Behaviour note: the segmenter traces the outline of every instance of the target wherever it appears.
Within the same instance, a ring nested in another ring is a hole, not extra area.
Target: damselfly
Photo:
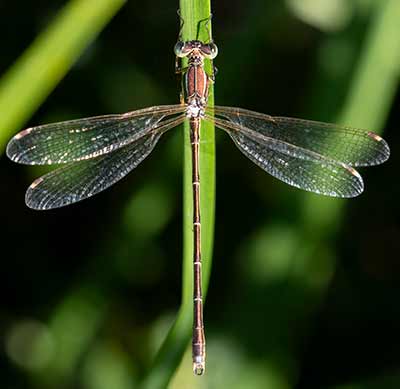
[[[62,164],[63,166],[35,180],[27,190],[25,199],[28,207],[40,210],[52,209],[78,202],[104,190],[122,178],[141,163],[152,151],[162,134],[186,121],[190,123],[190,135],[192,152],[193,216],[194,251],[193,256],[194,287],[193,294],[194,313],[192,345],[193,367],[195,374],[203,374],[205,367],[205,343],[201,279],[199,150],[200,144],[200,128],[202,121],[211,122],[225,131],[244,154],[263,169],[280,180],[301,189],[329,196],[347,198],[359,195],[364,189],[363,180],[354,167],[378,165],[388,159],[390,152],[387,143],[375,133],[352,128],[312,121],[282,117],[275,117],[238,108],[207,105],[209,86],[214,80],[214,71],[209,74],[204,70],[204,59],[213,60],[218,51],[208,28],[210,38],[205,42],[198,40],[184,41],[180,33],[174,50],[176,55],[176,72],[182,74],[183,95],[182,104],[151,107],[117,115],[108,115],[44,125],[26,129],[14,136],[7,146],[7,156],[14,161],[25,164]],[[181,67],[181,58],[187,58],[188,63],[186,68]]]

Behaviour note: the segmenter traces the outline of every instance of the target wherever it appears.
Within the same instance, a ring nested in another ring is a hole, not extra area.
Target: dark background
[[[384,136],[391,146],[392,158],[382,166],[363,170],[367,191],[357,199],[337,201],[338,211],[325,216],[325,208],[334,201],[296,190],[263,173],[240,153],[225,134],[217,134],[217,194],[214,261],[205,311],[209,364],[205,379],[192,381],[189,354],[185,358],[171,387],[282,388],[400,388],[400,345],[399,184],[399,92],[385,123]],[[44,169],[16,166],[3,153],[0,159],[2,219],[1,243],[0,368],[2,388],[134,388],[146,371],[180,304],[182,235],[182,131],[178,129],[165,136],[148,159],[129,176],[102,194],[67,208],[46,212],[33,212],[23,205],[25,189]],[[237,106],[271,114],[334,121],[341,111],[375,11],[358,12],[358,1],[351,2],[349,17],[341,26],[328,30],[299,19],[286,1],[235,1],[213,3],[213,34],[220,51],[215,63],[219,70],[215,87],[216,104]],[[67,119],[124,111],[159,104],[172,104],[178,102],[179,85],[174,73],[173,47],[178,31],[175,2],[128,2],[114,18],[30,120],[27,126]],[[4,73],[64,4],[63,0],[6,3],[0,4],[0,33],[2,40],[0,72]],[[336,40],[344,43],[343,58],[328,50]]]

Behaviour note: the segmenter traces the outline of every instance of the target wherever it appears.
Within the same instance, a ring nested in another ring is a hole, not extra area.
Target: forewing
[[[368,166],[381,164],[389,158],[390,152],[388,145],[380,136],[372,132],[338,125],[306,120],[282,117],[274,117],[238,108],[226,107],[215,107],[213,111],[215,116],[226,120],[240,127],[245,127],[268,137],[276,139],[322,155],[336,161],[344,163],[350,166]]]
[[[184,106],[178,105],[152,107],[117,115],[108,115],[75,120],[39,126],[26,129],[17,134],[12,138],[7,147],[7,156],[15,162],[34,165],[51,164],[61,164],[93,158],[116,150],[136,140],[152,131],[165,130],[171,122],[176,121],[176,116],[184,110]]]
[[[161,135],[156,133],[152,133],[119,149],[104,155],[91,159],[67,164],[35,180],[28,189],[26,193],[25,200],[28,207],[39,210],[45,210],[62,207],[82,200],[102,191],[115,183],[122,178],[143,161],[153,149]]]
[[[306,150],[288,143],[268,137],[250,130],[240,131],[230,127],[230,124],[215,118],[215,125],[227,131],[240,150],[251,160],[267,172],[284,182],[295,187],[320,194],[335,197],[341,197],[345,198],[354,197],[362,193],[364,187],[362,178],[356,170],[346,164],[334,161],[314,152]]]

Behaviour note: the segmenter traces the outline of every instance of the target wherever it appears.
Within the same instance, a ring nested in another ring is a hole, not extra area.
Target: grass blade
[[[188,124],[184,125],[184,186],[183,233],[184,237],[183,260],[182,299],[180,310],[176,319],[157,355],[153,366],[142,383],[142,388],[166,388],[176,370],[188,345],[191,334],[193,310],[192,301],[193,279],[192,270],[193,262],[193,238],[192,223],[193,219],[192,202],[191,163],[191,149]],[[211,266],[213,241],[215,197],[215,150],[214,129],[212,125],[202,123],[201,134],[200,162],[201,201],[202,235],[203,281],[203,295],[206,295]],[[182,34],[184,40],[196,39],[198,21],[210,17],[210,0],[180,0],[180,10],[184,23]],[[208,36],[202,27],[200,34],[200,40],[206,40]],[[209,105],[213,105],[213,92],[211,87],[209,99]],[[206,70],[210,74],[211,64],[206,62]]]
[[[2,152],[10,136],[25,123],[65,75],[82,53],[122,6],[126,0],[71,0],[60,12],[46,30],[42,32],[10,69],[0,80],[0,151]]]

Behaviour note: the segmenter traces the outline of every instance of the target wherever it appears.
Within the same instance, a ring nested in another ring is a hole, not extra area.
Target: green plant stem
[[[191,158],[191,149],[188,124],[184,124],[184,149],[183,212],[183,268],[182,291],[182,301],[177,317],[157,355],[154,364],[142,383],[142,387],[151,389],[166,388],[178,366],[187,347],[191,335],[193,311],[192,295],[193,291],[193,224]],[[206,296],[211,267],[214,226],[215,192],[215,147],[214,130],[213,125],[202,123],[201,132],[200,163],[202,239],[201,243],[203,263],[203,295]],[[210,0],[180,0],[180,10],[184,23],[182,34],[183,40],[191,40],[196,38],[198,22],[210,16]],[[203,27],[200,32],[200,40],[207,40],[208,36]],[[211,86],[209,101],[209,105],[213,105],[213,91]],[[210,73],[212,64],[206,63],[206,70]]]
[[[83,52],[122,6],[126,0],[71,0],[60,12],[46,30],[42,32],[10,69],[0,80],[0,152],[4,150],[6,143],[10,136],[26,122],[56,86]]]

